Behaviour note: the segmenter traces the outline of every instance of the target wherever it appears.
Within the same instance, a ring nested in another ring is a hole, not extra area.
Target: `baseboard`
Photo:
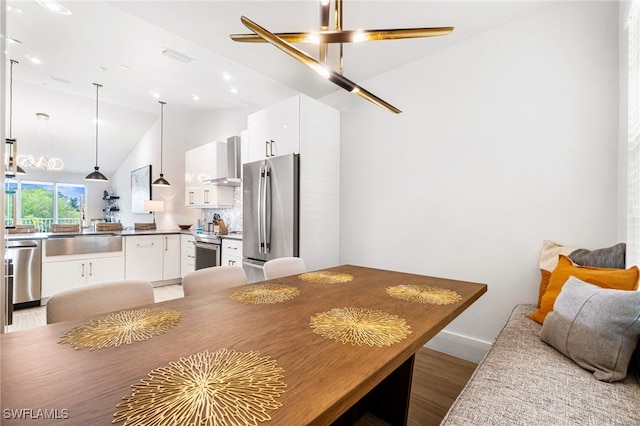
[[[425,347],[476,363],[479,363],[490,349],[492,345],[491,343],[479,340],[466,336],[446,331],[441,331],[428,342]]]

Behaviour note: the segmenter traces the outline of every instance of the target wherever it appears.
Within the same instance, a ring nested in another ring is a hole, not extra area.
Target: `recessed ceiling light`
[[[237,94],[238,93],[238,89],[235,87],[231,86],[229,89],[230,92],[234,94]]]
[[[39,65],[43,64],[43,61],[36,57],[30,56],[31,55],[26,55],[26,58],[31,62]]]
[[[8,44],[22,44],[21,41],[18,40],[13,38],[8,38],[6,39]]]
[[[23,12],[22,10],[14,6],[8,5],[7,3],[6,9],[8,12],[16,14],[22,14]]]
[[[150,91],[151,96],[156,99],[159,99],[160,98],[160,94],[158,92],[151,90],[153,91]]]
[[[194,94],[193,96],[192,94],[192,99],[195,101],[199,101],[200,99],[200,97],[199,96]]]
[[[233,79],[232,75],[227,72],[223,72],[222,74],[222,78],[227,81],[229,81]]]
[[[118,66],[118,67],[126,71],[131,71],[132,69],[131,67],[121,64],[119,65]]]
[[[190,63],[196,61],[196,59],[189,56],[180,52],[165,47],[162,51],[162,54],[166,56],[184,63]]]
[[[36,0],[40,5],[44,7],[52,13],[63,15],[70,15],[72,14],[70,10],[63,6],[61,4],[54,1],[46,0]]]
[[[42,120],[49,120],[50,116],[48,114],[40,112],[39,112],[35,114],[37,118],[37,119]]]

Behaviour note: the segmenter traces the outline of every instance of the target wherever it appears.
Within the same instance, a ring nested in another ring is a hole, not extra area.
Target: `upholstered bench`
[[[541,325],[527,317],[536,310],[536,305],[517,305],[513,311],[507,323],[497,338],[492,348],[479,365],[468,383],[452,406],[441,424],[449,426],[496,425],[557,425],[623,425],[640,426],[640,382],[637,371],[639,363],[637,348],[625,379],[610,383],[597,380],[591,372],[582,368],[558,351],[540,340]]]

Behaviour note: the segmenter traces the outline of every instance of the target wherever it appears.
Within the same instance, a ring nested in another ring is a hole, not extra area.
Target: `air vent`
[[[189,63],[194,62],[197,60],[189,56],[179,52],[168,48],[163,48],[162,53],[164,55],[171,58],[181,62],[184,63]]]

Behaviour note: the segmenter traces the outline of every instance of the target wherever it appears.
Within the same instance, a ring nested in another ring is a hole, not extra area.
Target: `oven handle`
[[[218,251],[220,248],[220,244],[210,243],[205,243],[194,241],[193,243],[196,248],[200,248],[208,250]]]

